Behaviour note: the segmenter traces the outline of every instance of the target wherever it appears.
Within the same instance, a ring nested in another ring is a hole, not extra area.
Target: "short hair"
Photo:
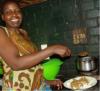
[[[6,4],[11,3],[15,3],[19,6],[20,6],[17,0],[4,0],[1,5],[0,11],[2,15],[3,14],[4,8]]]

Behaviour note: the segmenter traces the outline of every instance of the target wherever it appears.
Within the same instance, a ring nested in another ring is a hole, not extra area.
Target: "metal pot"
[[[78,57],[77,61],[76,59],[76,64],[77,70],[82,71],[88,71],[86,72],[91,71],[92,71],[96,69],[97,67],[96,61],[93,57],[89,56],[85,56],[87,57]]]

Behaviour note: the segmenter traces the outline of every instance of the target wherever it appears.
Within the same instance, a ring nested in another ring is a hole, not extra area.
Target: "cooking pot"
[[[78,57],[76,61],[76,66],[78,71],[86,71],[84,72],[88,71],[86,72],[91,71],[92,71],[96,69],[97,67],[97,66],[96,62],[95,57],[87,56],[83,57]]]

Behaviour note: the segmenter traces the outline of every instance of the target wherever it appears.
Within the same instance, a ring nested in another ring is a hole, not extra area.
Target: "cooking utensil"
[[[78,71],[88,71],[86,72],[91,71],[92,71],[96,69],[97,67],[96,61],[94,57],[88,56],[84,56],[86,57],[78,57],[76,61],[76,67]]]

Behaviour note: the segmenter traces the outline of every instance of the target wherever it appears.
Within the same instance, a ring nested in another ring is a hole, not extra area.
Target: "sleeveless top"
[[[33,67],[29,69],[17,71],[12,70],[11,67],[10,67],[4,62],[2,57],[0,57],[1,62],[2,60],[3,65],[3,69],[4,73],[3,78],[3,86],[2,90],[4,91],[8,91],[9,88],[13,89],[10,91],[33,91],[37,89],[38,91],[41,87],[41,90],[44,85],[45,85],[42,73],[43,73],[43,69],[41,65],[40,64]],[[32,52],[33,52],[33,53],[37,51],[37,50],[36,46],[29,41],[24,39],[19,32],[15,31],[11,31],[10,33],[7,29],[8,28],[3,27],[8,37],[8,39],[9,37],[14,44],[15,44],[19,51],[19,55],[21,56],[29,54]]]

